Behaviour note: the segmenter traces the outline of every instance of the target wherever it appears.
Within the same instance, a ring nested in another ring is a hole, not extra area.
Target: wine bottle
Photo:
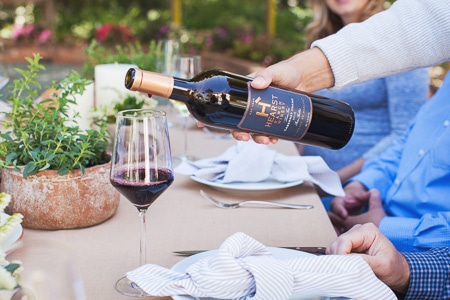
[[[128,90],[137,91],[183,102],[194,117],[205,125],[225,129],[237,129],[324,148],[339,149],[346,145],[352,135],[354,127],[354,113],[352,109],[347,103],[287,88],[272,85],[265,89],[256,89],[251,87],[250,83],[253,78],[221,70],[209,70],[198,74],[191,79],[184,79],[134,68],[130,68],[125,77],[125,85]]]

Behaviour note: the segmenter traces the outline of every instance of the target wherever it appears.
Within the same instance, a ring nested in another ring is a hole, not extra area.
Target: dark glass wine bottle
[[[184,102],[191,114],[199,121],[206,125],[226,129],[235,129],[262,134],[292,141],[330,149],[339,149],[346,145],[352,135],[354,127],[354,113],[352,109],[347,103],[311,94],[272,85],[265,89],[253,89],[250,84],[252,78],[220,70],[211,70],[203,72],[190,79],[184,79],[142,70],[132,67],[127,73],[125,79],[125,85],[127,89]]]

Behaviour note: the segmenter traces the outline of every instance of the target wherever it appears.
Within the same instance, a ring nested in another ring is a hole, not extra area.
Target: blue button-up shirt
[[[381,231],[391,240],[400,251],[422,251],[433,247],[450,246],[450,71],[441,87],[432,98],[421,109],[405,134],[398,139],[380,155],[366,162],[361,172],[352,179],[359,181],[369,189],[374,188],[379,189],[384,203],[384,208],[388,216],[383,218],[379,226]]]

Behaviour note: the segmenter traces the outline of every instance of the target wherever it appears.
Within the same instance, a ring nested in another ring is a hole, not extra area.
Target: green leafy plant
[[[41,56],[36,53],[33,58],[26,58],[28,65],[26,69],[15,69],[22,76],[15,80],[12,86],[10,95],[7,99],[12,109],[5,113],[3,124],[4,130],[0,135],[0,168],[13,165],[18,171],[23,167],[22,173],[25,178],[47,169],[57,170],[59,175],[64,175],[76,169],[80,169],[84,173],[86,167],[106,163],[109,159],[105,153],[108,146],[110,137],[106,122],[98,121],[95,129],[81,130],[77,124],[78,112],[71,116],[71,105],[76,105],[75,96],[83,93],[90,81],[80,76],[76,71],[72,71],[69,75],[59,83],[53,82],[51,90],[55,91],[51,97],[37,102],[38,90],[42,87],[37,80],[39,71],[46,69],[40,64]]]
[[[123,100],[119,100],[113,103],[115,105],[102,106],[99,108],[94,110],[93,118],[94,122],[105,121],[109,124],[115,124],[116,120],[116,116],[119,111],[134,109],[153,108],[158,105],[158,101],[145,95],[137,93],[137,96],[131,95],[126,95]]]
[[[85,50],[86,55],[86,59],[83,65],[83,73],[86,78],[94,79],[94,74],[95,66],[99,64],[109,64],[113,63],[134,64],[143,70],[155,71],[158,59],[159,59],[156,42],[155,41],[151,41],[148,46],[144,47],[140,42],[130,43],[113,47],[101,44],[94,39]]]
[[[137,96],[127,95],[123,101],[124,102],[117,102],[114,106],[114,112],[111,114],[107,115],[107,122],[110,124],[114,124],[116,121],[116,114],[120,111],[132,109],[142,109],[146,103],[146,99],[142,98],[138,98]]]

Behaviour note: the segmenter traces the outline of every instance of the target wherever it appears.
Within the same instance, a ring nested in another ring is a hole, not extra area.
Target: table
[[[261,199],[275,199],[291,203],[314,204],[314,210],[297,210],[263,207],[248,207],[231,210],[219,209],[199,195],[200,188],[221,199],[247,199],[253,195],[227,194],[191,180],[188,176],[175,174],[175,180],[171,187],[160,196],[147,212],[147,229],[148,261],[169,268],[184,258],[171,253],[177,250],[208,249],[217,249],[225,239],[234,233],[240,231],[249,235],[268,246],[327,246],[337,237],[324,208],[312,184],[308,183],[263,195],[255,195]],[[45,231],[24,229],[23,241],[34,239],[45,239],[57,241],[68,245],[73,249],[76,265],[84,284],[86,299],[98,300],[131,299],[116,292],[113,287],[116,281],[128,271],[139,266],[139,232],[138,211],[123,197],[116,213],[111,219],[90,228],[69,230]],[[221,154],[228,147],[234,144],[235,140],[218,140],[206,134],[191,121],[189,129],[189,153],[204,158]],[[170,128],[172,148],[174,153],[180,150],[182,138],[180,126]],[[274,148],[286,154],[297,155],[297,151],[293,143],[280,141]],[[178,120],[169,114],[169,119],[175,124]],[[172,299],[166,296],[158,299]]]

